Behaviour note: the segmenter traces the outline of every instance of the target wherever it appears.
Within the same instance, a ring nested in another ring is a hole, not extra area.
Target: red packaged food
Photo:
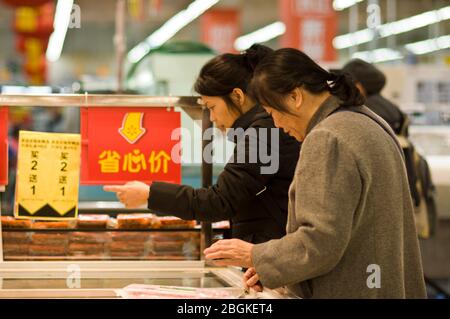
[[[19,232],[3,231],[2,237],[3,239],[3,243],[9,243],[13,244],[24,243],[28,243],[30,239],[29,233],[27,232]]]
[[[118,232],[111,232],[111,237],[112,241],[116,241],[135,242],[145,242],[150,238],[150,234],[147,232],[136,232],[138,231],[132,232],[122,232],[116,231]]]
[[[178,251],[182,252],[183,251],[184,241],[163,241],[157,242],[159,241],[155,241],[152,243],[153,251],[158,252],[162,252],[160,251],[167,252],[171,252]]]
[[[110,254],[111,257],[116,258],[123,258],[127,259],[141,257],[143,256],[143,252],[141,251],[111,251]]]
[[[72,232],[69,237],[70,242],[85,243],[104,243],[108,242],[110,238],[110,234],[107,232]]]
[[[67,242],[68,238],[68,234],[66,233],[33,233],[31,236],[31,240],[32,244],[39,245],[65,245]]]
[[[119,229],[147,229],[151,228],[154,221],[154,216],[151,214],[119,214],[117,217],[117,225]]]
[[[146,247],[146,243],[144,242],[128,242],[114,241],[109,244],[109,248],[111,252],[114,251],[118,252],[123,251],[144,251]]]
[[[32,226],[33,229],[68,229],[73,228],[74,221],[55,221],[45,222],[39,221],[41,222],[34,222]]]
[[[176,217],[170,216],[166,216],[164,217],[158,217],[159,225],[160,223],[160,228],[173,228],[177,229],[182,228],[193,228],[197,225],[195,220],[184,220]]]
[[[104,251],[104,244],[98,243],[93,243],[89,244],[83,243],[71,243],[68,248],[69,252],[81,252],[85,253],[96,254],[103,253]]]
[[[35,256],[65,256],[66,254],[66,246],[64,245],[35,245],[33,244],[29,246],[30,255],[31,254]]]
[[[108,219],[109,221],[109,216],[105,214],[81,214],[78,216],[77,223],[77,228],[93,228],[104,229],[107,227]]]
[[[200,233],[198,232],[154,232],[150,234],[152,241],[172,241],[176,240],[191,241],[191,240],[198,241],[200,240]]]
[[[4,243],[3,246],[3,253],[6,255],[15,255],[13,256],[20,255],[28,255],[29,253],[29,245],[27,244],[14,244]]]
[[[17,219],[11,216],[1,216],[1,219],[2,227],[6,229],[9,228],[16,228],[27,229],[31,228],[32,222],[31,220],[19,219]]]

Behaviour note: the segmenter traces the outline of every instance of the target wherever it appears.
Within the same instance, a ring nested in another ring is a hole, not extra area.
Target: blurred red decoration
[[[34,59],[29,59],[25,62],[24,67],[25,72],[28,76],[39,75],[44,75],[46,72],[47,68],[47,64],[46,60],[45,55],[41,56]]]
[[[16,51],[22,54],[25,54],[26,52],[25,44],[28,38],[29,40],[30,38],[19,34],[16,35],[15,43],[15,47]],[[35,39],[41,41],[41,42],[43,46],[43,51],[46,51],[48,46],[49,39],[47,38],[32,38],[30,39]]]
[[[45,56],[50,36],[54,30],[53,25],[55,9],[55,0],[0,0],[2,2],[10,6],[15,8],[15,18],[13,22],[12,28],[16,35],[15,45],[16,51],[24,55],[23,71],[27,78],[30,85],[40,85],[45,84],[47,77],[47,61]]]
[[[23,6],[34,7],[42,5],[51,2],[55,2],[52,0],[0,0],[2,2],[6,4],[7,5],[14,7],[19,7]]]
[[[28,36],[44,38],[48,38],[54,30],[53,27],[54,14],[55,8],[54,3],[48,3],[38,7],[34,8],[30,7],[21,7],[16,9],[16,13],[13,28],[16,33],[21,35]]]

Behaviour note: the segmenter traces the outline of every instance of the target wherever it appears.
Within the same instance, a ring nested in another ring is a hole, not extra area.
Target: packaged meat
[[[91,228],[100,229],[104,229],[107,227],[108,219],[109,221],[109,216],[105,214],[80,214],[79,216],[78,214],[77,224],[76,228],[86,228],[93,229]]]
[[[160,223],[160,228],[193,228],[197,225],[195,220],[183,220],[179,218],[171,216],[166,216],[162,217],[158,217],[159,225]]]
[[[118,227],[117,219],[115,218],[109,218],[109,220],[107,222],[107,229],[117,229]]]
[[[108,242],[110,238],[110,234],[107,232],[72,232],[69,237],[70,242],[83,243],[104,243]]]
[[[139,258],[143,256],[143,251],[110,251],[110,257],[117,259],[122,259]]]
[[[144,251],[145,250],[147,246],[145,242],[128,242],[114,241],[109,244],[109,248],[112,253],[112,251],[119,252],[142,251]]]
[[[31,228],[32,222],[31,220],[19,219],[17,219],[11,216],[1,216],[1,219],[2,227],[6,229],[11,228],[16,228],[27,229]]]
[[[151,214],[119,214],[117,217],[117,227],[120,229],[147,229],[151,228],[154,220],[154,216]]]
[[[88,254],[99,254],[104,252],[105,245],[101,243],[92,243],[88,244],[84,243],[70,243],[68,248],[69,252],[69,253],[73,253],[80,252]]]
[[[150,234],[147,232],[137,232],[139,231],[131,232],[121,232],[117,231],[115,232],[111,232],[111,237],[112,241],[123,241],[130,242],[128,241],[135,242],[145,242],[150,238]]]
[[[150,236],[153,242],[154,241],[175,241],[179,240],[188,241],[194,240],[192,241],[199,241],[200,239],[200,233],[198,232],[182,232],[178,231],[180,232],[152,232]]]
[[[228,221],[222,221],[218,222],[212,223],[212,228],[215,229],[230,229],[230,222]]]
[[[153,251],[158,252],[162,251],[166,252],[170,252],[177,251],[182,252],[185,242],[183,241],[177,240],[179,241],[156,241],[152,242],[152,245]]]
[[[64,245],[37,245],[33,244],[29,246],[29,251],[31,255],[38,256],[65,256],[66,254],[66,246]]]
[[[69,229],[73,228],[74,224],[74,221],[52,221],[46,222],[41,221],[37,222],[34,222],[32,226],[33,229]]]
[[[2,237],[3,239],[3,243],[19,244],[20,243],[28,243],[30,239],[30,233],[28,232],[19,232],[3,231]]]
[[[4,255],[9,256],[14,255],[12,256],[23,255],[28,255],[29,251],[29,245],[25,243],[26,244],[14,244],[4,243],[3,246],[3,251]]]
[[[31,236],[31,240],[32,244],[39,245],[65,245],[67,242],[68,238],[68,234],[66,233],[33,233]]]

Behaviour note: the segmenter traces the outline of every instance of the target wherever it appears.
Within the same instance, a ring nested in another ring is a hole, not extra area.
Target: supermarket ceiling
[[[81,29],[72,28],[68,30],[64,44],[63,55],[89,56],[93,55],[114,56],[114,51],[113,36],[114,38],[116,0],[103,0],[99,1],[85,0],[77,0],[73,2],[80,7]],[[128,14],[126,24],[126,42],[128,50],[134,47],[176,14],[190,5],[195,0],[128,0],[129,13],[136,9],[137,14]],[[272,23],[280,20],[278,0],[222,0],[215,3],[214,8],[238,8],[240,12],[240,26],[241,34],[247,34]],[[450,0],[396,0],[397,5],[394,13],[387,3],[394,0],[379,0],[381,11],[381,23],[394,20],[400,20],[433,10],[450,6]],[[0,1],[0,59],[15,57],[15,39],[14,34],[11,30],[14,18],[14,11]],[[447,18],[436,24],[396,35],[396,44],[400,45],[429,39],[438,36],[450,34],[450,20]],[[172,39],[179,40],[200,40],[200,24],[198,18],[178,32]],[[367,5],[371,0],[359,0],[355,10],[358,14],[358,18],[353,24],[353,28],[359,30],[367,28]],[[338,26],[337,35],[349,33],[351,9],[338,10]],[[370,41],[359,45],[358,50],[365,50],[369,49]],[[280,41],[276,38],[267,43],[273,47],[278,47]],[[382,47],[386,45],[386,39],[381,39],[378,44]],[[142,3],[141,9],[132,6],[133,3]],[[341,54],[345,51],[344,43]],[[343,0],[343,2],[353,2],[350,0]]]

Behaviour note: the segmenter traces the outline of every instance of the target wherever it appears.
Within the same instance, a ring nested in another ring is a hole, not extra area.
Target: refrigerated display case
[[[110,261],[86,262],[80,261],[78,262],[26,262],[25,264],[18,262],[0,263],[0,298],[124,298],[124,290],[133,285],[173,287],[178,290],[184,289],[188,291],[198,288],[215,291],[216,294],[224,294],[224,298],[258,298],[265,299],[292,298],[296,297],[281,289],[274,290],[266,289],[262,293],[246,292],[242,286],[242,270],[232,267],[212,267],[205,265],[204,261]]]
[[[246,294],[242,286],[242,270],[234,267],[215,267],[204,262],[202,254],[203,249],[211,244],[213,239],[213,229],[211,223],[173,225],[166,227],[151,223],[159,219],[153,219],[142,228],[132,227],[133,223],[121,222],[123,227],[119,226],[120,215],[132,213],[149,214],[145,209],[132,211],[118,207],[118,203],[89,202],[79,204],[80,214],[78,220],[61,222],[28,221],[14,225],[14,219],[4,217],[0,226],[0,298],[124,298],[124,288],[135,285],[172,286],[190,291],[196,288],[215,289],[226,293],[222,296],[230,296],[230,290],[234,298],[288,298],[295,297],[281,290],[267,290],[258,294]],[[195,97],[160,97],[117,95],[86,95],[0,95],[0,105],[4,106],[83,107],[109,107],[113,106],[128,107],[155,107],[168,106],[181,108],[194,119],[202,119],[202,132],[212,126],[207,108],[202,110]],[[212,182],[212,164],[202,161],[202,187],[209,187]],[[83,214],[89,214],[92,218],[83,218]],[[207,141],[203,141],[203,148],[207,145]],[[219,236],[224,230],[218,230]]]

